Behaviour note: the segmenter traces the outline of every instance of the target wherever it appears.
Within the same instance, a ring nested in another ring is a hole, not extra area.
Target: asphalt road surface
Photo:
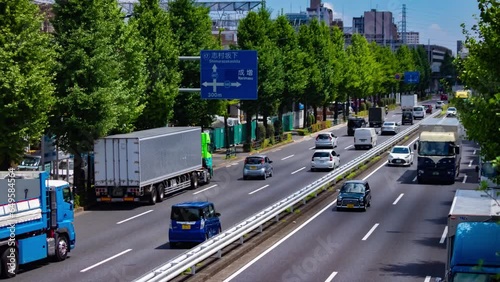
[[[253,281],[286,281],[290,282],[315,281],[425,281],[444,276],[446,255],[445,230],[447,218],[456,189],[475,189],[478,185],[477,174],[474,170],[478,160],[478,149],[473,142],[464,141],[460,174],[454,185],[420,185],[416,183],[416,161],[412,167],[389,167],[385,164],[376,167],[373,173],[366,173],[359,178],[368,180],[373,192],[372,204],[366,212],[346,211],[336,211],[335,203],[332,203],[282,239],[228,277],[221,277],[220,281],[228,282]]]
[[[274,176],[265,180],[242,180],[242,165],[241,160],[215,170],[214,177],[209,185],[202,186],[195,190],[188,190],[168,198],[162,203],[151,206],[142,206],[126,204],[105,206],[98,210],[86,211],[75,217],[76,249],[71,252],[67,260],[57,263],[42,261],[22,267],[20,272],[12,281],[48,281],[52,282],[63,281],[131,281],[185,251],[181,249],[170,249],[168,242],[168,232],[171,204],[187,201],[212,201],[221,216],[222,226],[226,229],[314,181],[329,172],[310,172],[310,161],[313,153],[314,137],[309,137],[266,153],[274,164]],[[343,126],[333,131],[340,138],[336,150],[341,156],[341,165],[362,154],[365,150],[353,150],[353,137],[346,136],[347,127]],[[388,113],[387,120],[401,121],[400,111]],[[378,136],[379,144],[391,136]]]

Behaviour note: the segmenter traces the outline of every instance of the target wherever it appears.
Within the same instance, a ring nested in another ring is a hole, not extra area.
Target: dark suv
[[[337,199],[337,210],[346,209],[362,209],[364,212],[371,204],[371,190],[369,185],[367,181],[363,180],[351,180],[345,182],[339,192]]]
[[[402,119],[401,123],[402,125],[409,124],[413,125],[413,115],[411,111],[404,111],[402,114]]]
[[[366,127],[367,123],[365,119],[364,118],[356,117],[352,117],[348,119],[347,126],[347,134],[350,136],[354,136],[354,133],[355,129],[363,127]]]

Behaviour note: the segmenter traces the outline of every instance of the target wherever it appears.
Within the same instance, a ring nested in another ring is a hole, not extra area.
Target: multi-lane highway
[[[314,138],[306,138],[301,142],[297,142],[266,153],[274,163],[274,176],[265,180],[242,180],[242,161],[216,170],[214,178],[210,185],[201,187],[193,191],[189,190],[167,199],[163,203],[152,206],[112,206],[98,210],[84,212],[75,218],[77,241],[76,248],[66,261],[58,263],[37,263],[24,268],[13,281],[109,281],[131,281],[184,251],[170,248],[168,242],[168,230],[171,205],[182,201],[205,200],[214,202],[222,220],[223,228],[229,227],[310,183],[328,172],[310,172],[309,165],[313,152]],[[341,155],[342,164],[362,154],[363,150],[355,151],[352,146],[353,138],[346,136],[346,126],[334,130],[335,134],[340,137],[336,151]],[[390,111],[388,120],[400,121],[401,115]],[[390,136],[379,136],[378,145]]]
[[[443,277],[446,254],[445,249],[445,231],[446,221],[456,189],[473,189],[477,187],[477,175],[473,169],[477,163],[478,149],[474,143],[465,141],[462,147],[463,152],[460,174],[455,185],[420,185],[416,183],[416,163],[411,167],[388,167],[385,163],[359,177],[369,182],[373,192],[372,205],[366,212],[336,212],[335,201],[324,208],[278,242],[268,246],[266,251],[242,264],[235,263],[233,272],[226,271],[219,277],[215,277],[210,281],[298,281],[429,281],[437,277]]]

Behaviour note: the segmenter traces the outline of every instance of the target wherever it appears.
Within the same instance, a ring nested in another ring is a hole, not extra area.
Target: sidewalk
[[[250,155],[270,151],[279,147],[286,146],[295,142],[301,142],[305,140],[309,140],[314,137],[323,132],[328,132],[344,126],[347,123],[341,123],[334,126],[320,131],[303,136],[298,135],[298,131],[285,132],[292,134],[292,142],[286,143],[282,143],[271,146],[261,150],[250,152],[243,152],[243,144],[235,145],[236,156],[226,160],[226,149],[224,148],[218,150],[212,153],[212,161],[214,170],[227,165],[231,163],[237,162],[245,158]]]

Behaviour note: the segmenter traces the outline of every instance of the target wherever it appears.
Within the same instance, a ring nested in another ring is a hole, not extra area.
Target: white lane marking
[[[339,272],[334,272],[324,281],[327,282],[331,282],[333,279],[338,273]]]
[[[393,202],[393,205],[396,205],[399,201],[404,195],[404,193],[401,193],[397,199]]]
[[[226,165],[226,169],[227,168],[231,167],[231,165]]]
[[[141,216],[149,213],[153,211],[154,210],[149,210],[147,211],[142,213],[131,217],[121,221],[120,221],[115,224],[119,224],[118,225],[131,220]]]
[[[285,160],[294,156],[293,153],[292,155],[282,158],[281,160]]]
[[[213,188],[219,185],[216,184],[214,185],[213,185],[199,191],[193,193],[193,195],[195,195],[201,193],[205,191]]]
[[[474,156],[476,154],[476,150],[474,150],[473,153]]]
[[[273,150],[276,152],[276,151],[280,151],[282,149],[281,148]]]
[[[312,150],[316,148],[315,146],[310,148],[308,149],[311,150]]]
[[[466,183],[467,177],[467,176],[465,173],[464,178],[462,183]]]
[[[346,150],[354,146],[355,145],[350,145],[344,148]]]
[[[303,167],[291,173],[292,175],[300,171],[305,169],[307,167]]]
[[[255,193],[259,191],[268,187],[270,185],[266,185],[253,191],[247,194],[249,194],[250,195]]]
[[[233,162],[232,165],[238,165],[238,162]]]
[[[310,218],[305,222],[294,230],[288,234],[283,238],[270,247],[258,256],[242,267],[230,276],[223,281],[224,282],[229,282],[241,273],[247,269],[263,257],[281,244],[287,240],[296,233],[298,232],[308,224],[324,212],[332,206],[336,204],[337,200],[334,200],[333,202],[329,204]]]
[[[446,226],[443,232],[440,240],[439,243],[442,244],[444,243],[447,235],[448,229],[448,227]]]
[[[473,160],[470,160],[468,167],[471,167],[473,162]]]
[[[365,177],[361,180],[365,180],[367,179],[380,169],[386,165],[385,161],[383,164],[378,167],[373,171]]]
[[[379,223],[376,223],[369,231],[362,239],[364,241],[368,240],[367,239],[374,231],[379,225]]]
[[[416,182],[417,178],[417,176],[415,176],[415,177],[412,181],[412,182]]]
[[[122,255],[131,251],[133,249],[128,249],[124,251],[111,257],[104,260],[91,266],[84,269],[79,272],[85,272],[98,266],[116,258]]]
[[[423,281],[426,282],[430,282],[431,280],[431,276],[426,276],[425,280]]]

